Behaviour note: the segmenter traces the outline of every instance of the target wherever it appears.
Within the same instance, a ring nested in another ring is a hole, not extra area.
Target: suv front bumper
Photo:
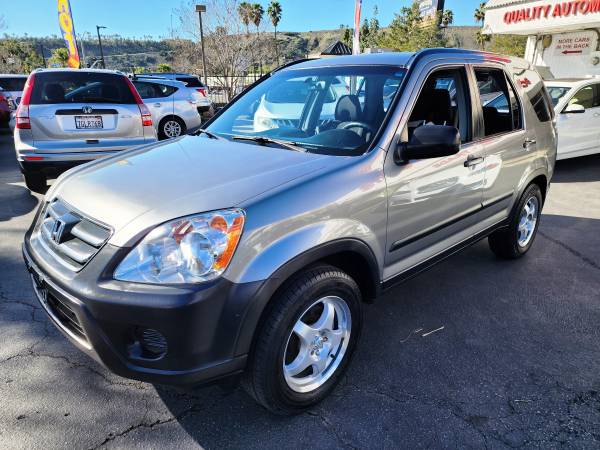
[[[23,255],[34,284],[34,290],[42,306],[58,329],[75,345],[115,373],[124,377],[160,384],[185,385],[201,384],[241,372],[246,364],[247,354],[235,354],[242,324],[249,304],[261,293],[264,282],[236,284],[222,278],[214,282],[179,287],[150,285],[124,282],[111,279],[114,268],[128,250],[107,245],[80,271],[67,280],[55,275],[56,267],[47,264],[47,260],[36,255],[29,242],[31,230],[27,233],[23,247]],[[159,353],[143,351],[148,345]]]

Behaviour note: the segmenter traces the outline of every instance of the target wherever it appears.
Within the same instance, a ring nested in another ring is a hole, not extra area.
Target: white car
[[[189,91],[190,95],[194,97],[197,103],[197,108],[198,112],[203,119],[210,119],[214,114],[214,109],[210,97],[208,87],[196,75],[184,73],[146,73],[138,75],[138,78],[156,78],[182,82]]]
[[[132,81],[143,101],[148,107],[152,115],[159,139],[165,139],[174,138],[196,130],[201,126],[202,120],[198,110],[198,102],[196,96],[187,88],[183,82],[171,80],[154,78],[133,78]]]
[[[0,87],[9,100],[9,105],[14,112],[21,98],[23,89],[29,75],[13,74],[0,74]]]
[[[558,134],[558,148],[557,159],[564,159],[593,154],[600,153],[600,78],[588,78],[584,79],[556,79],[545,82],[549,94],[555,109]]]

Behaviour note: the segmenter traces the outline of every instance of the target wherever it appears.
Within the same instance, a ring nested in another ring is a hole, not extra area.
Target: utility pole
[[[44,53],[44,48],[42,44],[40,44],[40,50],[43,61],[44,67],[45,69],[47,66],[47,65]]]
[[[199,21],[200,35],[202,55],[204,78],[205,85],[208,85],[206,65],[205,52],[203,33],[202,16],[202,12],[206,12],[206,5],[196,5],[195,9],[199,16]]]
[[[101,39],[100,32],[101,31],[98,30],[108,28],[104,26],[100,26],[96,25],[97,31],[98,40],[99,44],[101,59],[103,69],[105,69],[106,68]]]

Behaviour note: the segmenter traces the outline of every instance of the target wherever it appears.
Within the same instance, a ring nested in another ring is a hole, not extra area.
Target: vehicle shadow
[[[272,416],[259,406],[239,387],[226,395],[216,387],[196,389],[186,393],[169,388],[156,386],[156,392],[187,434],[204,448],[332,448],[336,447],[373,448],[401,446],[406,448],[441,447],[482,448],[488,440],[500,439],[507,446],[517,445],[508,434],[511,430],[520,429],[518,442],[532,442],[539,433],[550,435],[567,423],[578,423],[573,445],[584,445],[585,429],[600,420],[600,397],[592,414],[571,407],[570,403],[598,386],[597,327],[600,316],[600,220],[550,215],[543,217],[535,245],[527,256],[515,261],[497,260],[490,251],[485,240],[387,293],[372,305],[365,305],[365,325],[360,344],[347,376],[329,398],[305,414],[288,418]],[[542,423],[534,419],[541,411],[549,412]],[[320,436],[319,445],[315,444],[314,435]]]
[[[0,182],[0,222],[9,220],[29,213],[38,205],[38,199],[25,187],[14,184]]]
[[[553,176],[552,183],[589,182],[600,181],[600,154],[586,156],[557,161],[556,163],[555,172]]]

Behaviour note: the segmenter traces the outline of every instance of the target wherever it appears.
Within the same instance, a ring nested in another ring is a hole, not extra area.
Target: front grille
[[[73,271],[78,271],[85,266],[109,239],[111,230],[85,217],[76,211],[67,204],[59,199],[55,199],[47,204],[44,209],[37,225],[39,233],[38,239],[52,257],[64,266]]]
[[[47,291],[46,296],[46,304],[53,314],[60,322],[62,326],[66,328],[82,340],[87,341],[87,336],[86,336],[83,328],[76,315],[69,305],[58,297],[52,294],[51,291]]]

